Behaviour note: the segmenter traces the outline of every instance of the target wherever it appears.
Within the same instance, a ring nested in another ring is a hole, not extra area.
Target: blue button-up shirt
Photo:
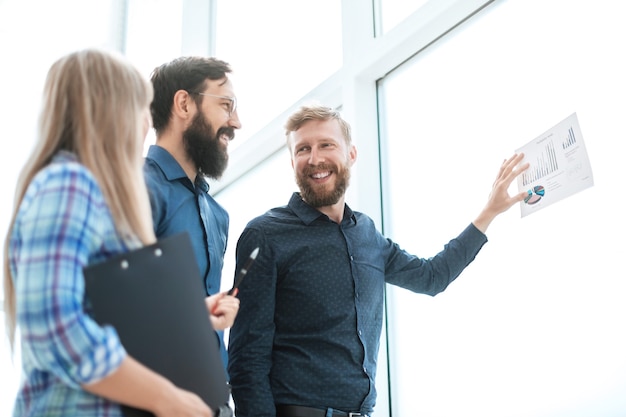
[[[83,267],[129,250],[115,228],[112,217],[99,186],[92,174],[68,152],[61,152],[33,178],[20,205],[12,227],[8,250],[17,303],[17,322],[20,331],[22,369],[23,377],[14,408],[14,416],[42,416],[121,417],[122,413],[118,404],[84,391],[80,386],[98,381],[116,371],[126,355],[114,327],[97,325],[91,316],[89,303],[86,299]]]
[[[144,172],[150,196],[155,234],[159,238],[166,237],[183,232],[189,233],[207,295],[217,294],[220,290],[222,272],[227,242],[229,219],[228,213],[210,196],[208,184],[199,174],[193,183],[180,165],[170,153],[160,146],[152,145],[149,149],[145,161]],[[223,332],[219,331],[223,359],[226,367],[227,359],[223,337]]]
[[[409,254],[379,232],[369,217],[346,206],[343,220],[339,225],[303,201],[295,192],[287,206],[273,209],[249,223],[240,237],[237,248],[238,270],[256,246],[261,248],[255,262],[239,287],[240,309],[230,333],[229,356],[229,371],[237,417],[275,416],[275,404],[286,404],[372,413],[377,393],[374,384],[382,325],[385,282],[419,293],[434,295],[444,290],[474,258],[486,241],[486,236],[471,224],[457,238],[450,241],[438,255],[428,259]]]

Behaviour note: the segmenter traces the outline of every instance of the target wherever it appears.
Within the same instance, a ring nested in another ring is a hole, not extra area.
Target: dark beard
[[[194,118],[191,125],[187,128],[183,134],[183,143],[186,153],[195,165],[199,173],[207,177],[214,179],[220,179],[228,164],[228,155],[227,148],[220,142],[219,138],[223,133],[227,134],[231,141],[234,137],[234,129],[231,127],[223,127],[218,130],[215,135],[212,135],[213,128],[208,122],[202,113],[198,113]]]
[[[345,193],[349,185],[350,175],[350,168],[346,165],[343,166],[343,170],[340,172],[334,167],[328,165],[320,164],[314,168],[309,168],[304,171],[301,176],[296,173],[296,181],[299,187],[302,199],[311,206],[316,208],[336,204]],[[329,190],[325,186],[323,189],[318,186],[311,185],[309,175],[316,170],[318,171],[321,169],[328,169],[333,171],[337,177],[337,180],[334,188]]]

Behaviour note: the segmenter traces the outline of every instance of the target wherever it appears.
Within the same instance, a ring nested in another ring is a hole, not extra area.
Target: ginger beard
[[[314,166],[309,165],[300,172],[296,172],[296,181],[303,199],[307,203],[313,207],[322,207],[336,204],[345,193],[349,185],[350,175],[350,167],[347,162],[341,166],[341,170],[337,165],[324,163]],[[322,171],[329,171],[335,176],[334,187],[331,183],[317,184],[311,176]]]
[[[225,135],[230,142],[234,137],[234,128],[226,126],[219,129],[213,135],[213,128],[202,113],[198,113],[194,118],[191,124],[183,133],[183,142],[187,155],[194,163],[198,171],[209,178],[216,179],[220,179],[228,164],[228,154],[227,147],[220,138]]]

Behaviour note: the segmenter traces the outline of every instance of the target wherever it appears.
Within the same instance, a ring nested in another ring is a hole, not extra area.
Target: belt
[[[326,417],[326,409],[322,409],[309,407],[290,405],[276,405],[277,417]],[[369,417],[368,415],[357,412],[347,412],[333,409],[332,414],[333,417]]]

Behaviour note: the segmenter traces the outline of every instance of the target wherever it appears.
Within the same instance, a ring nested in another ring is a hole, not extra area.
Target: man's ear
[[[348,160],[349,158],[350,166],[351,166],[356,162],[357,158],[357,151],[356,146],[352,145],[349,151]]]
[[[173,101],[172,110],[173,115],[181,119],[186,120],[190,118],[193,114],[193,110],[195,109],[195,102],[191,98],[190,94],[184,90],[178,90],[174,95]]]

